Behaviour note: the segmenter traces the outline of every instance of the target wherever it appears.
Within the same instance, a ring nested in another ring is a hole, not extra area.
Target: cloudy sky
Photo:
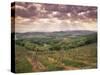
[[[11,18],[13,22],[12,23],[12,28],[14,28],[14,19],[15,21],[15,32],[50,32],[59,31],[76,30],[85,30],[96,31],[97,14],[97,7],[91,6],[83,6],[67,5],[51,4],[36,3],[20,2],[16,2],[14,6],[14,4],[11,5],[11,9],[12,13]],[[14,13],[14,8],[15,10],[15,16]]]

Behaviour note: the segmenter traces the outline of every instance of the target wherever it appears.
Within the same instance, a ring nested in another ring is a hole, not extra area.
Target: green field
[[[66,70],[72,70],[83,69],[87,69],[96,68],[97,66],[97,35],[98,34],[94,33],[93,34],[77,36],[73,37],[71,37],[67,35],[62,36],[61,34],[58,38],[58,34],[54,36],[42,35],[36,35],[30,38],[26,38],[18,39],[16,41],[16,72],[19,73],[28,72],[32,72],[49,71]]]

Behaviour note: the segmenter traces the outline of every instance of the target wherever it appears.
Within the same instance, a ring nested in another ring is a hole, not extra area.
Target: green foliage
[[[19,73],[28,72],[32,72],[32,66],[26,59],[26,57],[28,52],[24,47],[16,45],[16,54],[15,58],[16,60],[15,61],[16,65],[15,63],[16,68],[16,72]]]
[[[16,61],[16,72],[21,73],[28,72],[32,72],[32,65],[24,58],[26,57],[22,58],[18,58],[21,60]]]
[[[64,60],[63,63],[67,66],[72,66],[80,68],[85,66],[89,66],[81,62],[77,62],[69,60]]]
[[[88,44],[93,43],[97,41],[97,35],[95,34],[91,34],[93,35],[78,36],[80,37],[72,38],[61,38],[63,39],[59,38],[60,39],[56,38],[40,38],[42,37],[38,38],[40,37],[36,38],[32,38],[31,40],[25,40],[27,39],[23,40],[25,39],[21,40],[17,40],[16,43],[17,44],[25,47],[30,50],[40,50],[38,51],[45,50],[63,50],[61,49],[66,50],[73,48],[80,47],[78,46],[83,46]]]
[[[29,72],[33,71],[32,69],[32,65],[30,63],[27,59],[26,56],[30,57],[30,59],[32,59],[36,57],[38,59],[33,61],[35,61],[42,64],[43,66],[41,67],[45,67],[45,70],[42,71],[49,71],[60,70],[64,70],[64,67],[69,66],[75,67],[78,68],[95,68],[97,64],[96,65],[97,59],[96,60],[97,56],[97,52],[96,50],[97,50],[96,46],[97,40],[97,34],[91,34],[89,35],[85,35],[73,37],[69,37],[58,35],[61,37],[49,36],[51,37],[47,36],[49,37],[44,36],[40,37],[36,36],[36,37],[22,39],[16,40],[16,72]],[[42,70],[37,70],[40,71]]]

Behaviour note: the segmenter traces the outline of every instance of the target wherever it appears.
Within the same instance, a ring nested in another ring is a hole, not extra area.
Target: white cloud
[[[15,6],[16,9],[26,10],[28,9],[22,6],[16,5]]]
[[[18,23],[20,22],[16,22],[16,32],[48,32],[59,31],[74,30],[91,30],[95,31],[96,29],[96,23],[94,22],[91,23],[90,21],[89,23],[87,22],[75,20],[73,21],[68,19],[66,20],[60,20],[57,18],[44,18],[46,19],[42,18],[40,19],[35,20],[37,21],[31,21],[30,23],[29,19],[24,19],[23,22]],[[25,20],[26,23],[24,23]]]

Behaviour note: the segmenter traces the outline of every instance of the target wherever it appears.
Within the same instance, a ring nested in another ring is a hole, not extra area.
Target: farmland
[[[68,70],[89,69],[98,67],[97,66],[97,34],[96,32],[84,31],[75,31],[69,32],[65,31],[67,32],[53,32],[55,33],[48,32],[50,33],[42,32],[24,33],[16,33],[17,40],[16,38],[15,42],[16,56],[15,55],[16,67],[16,72],[21,72],[19,73],[28,72],[32,72],[49,71],[67,70]]]

